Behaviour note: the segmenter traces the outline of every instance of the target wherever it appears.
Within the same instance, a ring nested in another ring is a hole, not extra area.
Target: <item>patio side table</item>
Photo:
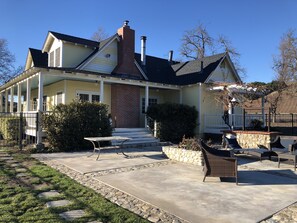
[[[280,168],[280,163],[281,159],[285,159],[292,160],[294,163],[294,171],[296,171],[297,154],[297,151],[292,151],[294,152],[281,152],[283,153],[279,152],[277,153],[278,155],[278,168]]]

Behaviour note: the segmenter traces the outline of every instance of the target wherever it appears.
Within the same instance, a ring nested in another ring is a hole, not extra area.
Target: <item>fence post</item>
[[[270,128],[271,122],[270,123],[271,119],[270,121],[271,117],[271,113],[270,115],[271,109],[272,108],[269,108],[268,119],[268,132],[270,132]]]
[[[158,121],[154,120],[154,137],[157,138],[157,122]]]
[[[294,118],[293,120],[294,116],[293,118],[293,112],[291,115],[291,135],[294,135]]]
[[[20,112],[19,123],[19,149],[22,150],[22,145],[23,131],[23,114],[24,113]]]
[[[42,116],[41,111],[39,111],[37,112],[36,123],[37,121],[36,125],[37,141],[37,142],[36,146],[37,150],[43,150],[44,148],[44,144],[42,142],[42,133],[41,120]]]
[[[243,115],[242,113],[243,117],[243,132],[245,129],[246,122],[245,118],[246,120],[245,113],[245,109],[243,109]]]

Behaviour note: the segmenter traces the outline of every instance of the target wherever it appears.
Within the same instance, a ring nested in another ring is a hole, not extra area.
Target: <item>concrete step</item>
[[[138,147],[140,148],[152,146],[159,146],[160,144],[160,140],[156,138],[155,139],[151,133],[150,133],[148,129],[144,128],[117,128],[113,131],[112,135],[115,136],[119,136],[131,138],[132,139],[124,143],[123,147],[126,148],[134,148]]]
[[[153,137],[151,136],[153,135],[148,132],[129,132],[121,133],[115,132],[111,134],[114,136],[128,136],[126,137],[130,136],[137,137],[142,137],[140,136],[145,137]]]
[[[128,132],[137,132],[141,131],[145,132],[149,131],[145,128],[116,128],[115,127],[114,132],[118,133],[121,132],[121,133]]]
[[[132,139],[124,143],[123,148],[142,148],[156,146],[156,147],[162,145],[160,142],[160,140],[154,137],[153,136],[149,131],[148,129],[144,128],[115,128],[112,134],[114,136],[119,136],[131,138]]]

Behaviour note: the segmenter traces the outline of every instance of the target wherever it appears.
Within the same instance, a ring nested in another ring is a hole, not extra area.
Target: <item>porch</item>
[[[265,115],[259,114],[247,114],[245,115],[245,119],[243,118],[243,114],[229,114],[228,118],[228,122],[230,126],[234,129],[242,129],[245,124],[245,127],[249,127],[252,120],[256,119],[264,123],[264,126],[267,126],[267,119]],[[203,120],[204,122],[204,133],[218,134],[222,134],[223,129],[224,130],[228,130],[230,129],[223,119],[222,115],[210,115],[204,114]]]
[[[57,68],[46,69],[33,67],[22,74],[3,85],[0,89],[0,112],[36,112],[51,111],[55,105],[61,104],[68,104],[77,99],[85,101],[105,103],[109,106],[109,111],[112,116],[113,122],[118,127],[145,127],[147,123],[145,119],[145,112],[148,106],[153,103],[162,103],[167,102],[182,103],[181,90],[179,86],[167,84],[153,83],[146,80],[123,78],[113,75],[100,74],[92,72],[73,70],[65,70]],[[129,119],[134,121],[128,122]]]

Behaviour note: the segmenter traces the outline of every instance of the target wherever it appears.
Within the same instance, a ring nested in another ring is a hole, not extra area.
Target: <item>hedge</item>
[[[19,137],[19,131],[20,119],[19,117],[15,117],[3,116],[5,117],[0,117],[0,135],[6,140],[17,140]],[[24,133],[25,125],[25,120],[23,123],[23,131]]]
[[[49,144],[49,149],[53,151],[67,151],[84,150],[93,148],[91,143],[85,140],[84,141],[84,137],[110,136],[112,131],[108,115],[107,105],[99,103],[95,103],[75,101],[67,105],[61,104],[57,105],[49,115],[45,115],[43,119],[43,127],[46,131]]]
[[[158,126],[157,136],[163,141],[169,141],[175,143],[179,143],[183,137],[189,138],[194,136],[194,131],[197,125],[197,121],[198,113],[195,107],[191,107],[187,105],[170,103],[163,104],[156,104],[149,106],[146,114],[151,118],[155,120],[159,123]]]

